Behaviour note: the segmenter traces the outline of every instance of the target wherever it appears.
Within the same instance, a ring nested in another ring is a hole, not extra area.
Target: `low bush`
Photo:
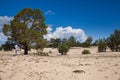
[[[69,45],[65,44],[59,44],[58,49],[59,53],[61,53],[61,55],[66,55],[70,48]]]
[[[98,52],[106,52],[106,45],[104,40],[103,42],[102,38],[99,42],[98,47]]]
[[[0,47],[0,52],[2,49],[2,47]]]
[[[13,49],[12,45],[8,44],[10,43],[6,43],[1,46],[4,50],[5,51],[12,51],[12,47]]]
[[[91,54],[89,50],[84,50],[83,52],[82,50],[82,54]]]
[[[51,49],[49,52],[50,53],[52,53]]]

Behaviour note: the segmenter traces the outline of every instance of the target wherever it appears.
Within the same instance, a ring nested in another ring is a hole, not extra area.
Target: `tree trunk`
[[[24,55],[28,55],[28,48],[29,47],[25,46],[24,53]]]
[[[62,55],[64,55],[63,51],[61,54]]]

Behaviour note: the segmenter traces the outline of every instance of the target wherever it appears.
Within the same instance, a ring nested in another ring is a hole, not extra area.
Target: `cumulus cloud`
[[[13,17],[4,16],[0,16],[0,28],[1,30],[4,24],[9,24],[12,19],[13,21]]]
[[[1,31],[0,33],[0,44],[4,43],[7,39],[7,38]]]
[[[7,39],[7,37],[2,33],[2,29],[4,24],[10,24],[10,21],[13,20],[13,17],[4,16],[0,16],[0,44],[4,43]]]
[[[50,34],[52,30],[52,28],[50,28],[54,25],[51,24],[46,25],[48,26],[47,29],[46,29],[48,34]]]
[[[74,29],[70,26],[68,26],[64,28],[62,27],[55,28],[57,29],[53,32],[52,33],[52,28],[50,27],[47,28],[48,34],[44,36],[45,39],[50,40],[52,38],[62,38],[60,39],[67,38],[67,39],[70,38],[72,36],[74,36],[77,40],[78,41],[82,41],[82,42],[86,40],[87,37],[85,33],[82,29]]]
[[[45,15],[54,15],[56,13],[50,10],[49,10],[45,12]]]
[[[85,33],[82,29],[75,29],[70,26],[64,27],[66,28],[60,27],[56,28],[56,29],[53,33],[52,30],[53,30],[52,27],[54,25],[50,24],[48,25],[46,26],[48,26],[47,30],[48,34],[44,36],[45,39],[50,40],[52,38],[62,38],[60,39],[67,38],[68,40],[69,37],[74,36],[77,40],[78,41],[85,41],[87,37]],[[2,32],[2,28],[4,24],[10,24],[10,21],[13,20],[13,17],[4,16],[0,16],[0,44],[4,43],[7,39],[7,38]],[[50,10],[46,12],[46,15],[48,15],[52,13],[53,14],[55,13]]]

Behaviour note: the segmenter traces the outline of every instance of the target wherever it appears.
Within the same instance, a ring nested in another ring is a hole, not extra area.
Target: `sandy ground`
[[[98,53],[96,47],[87,48],[89,51],[90,49],[91,54],[85,55],[83,55],[81,54],[84,49],[85,48],[71,48],[67,55],[63,56],[60,55],[56,49],[46,48],[45,47],[44,52],[48,52],[51,51],[50,56],[44,57],[43,56],[27,55],[26,56],[21,54],[17,56],[13,56],[11,51],[5,52],[1,51],[0,54],[0,80],[120,80],[120,52],[110,52],[109,50],[105,53]]]

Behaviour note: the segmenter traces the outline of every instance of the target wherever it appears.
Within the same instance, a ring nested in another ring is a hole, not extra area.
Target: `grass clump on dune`
[[[84,50],[83,52],[82,50],[82,54],[91,54],[89,50]]]

